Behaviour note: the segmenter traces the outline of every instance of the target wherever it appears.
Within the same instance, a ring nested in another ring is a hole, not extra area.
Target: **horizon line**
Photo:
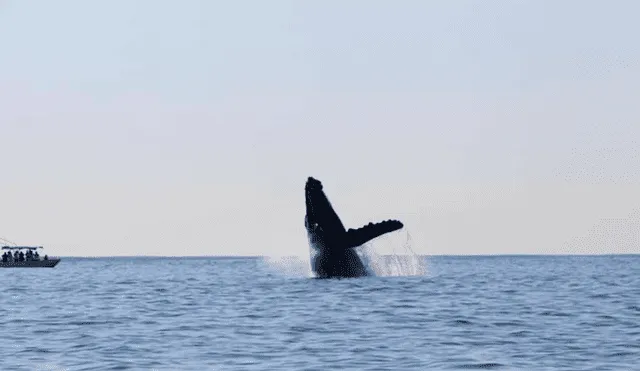
[[[640,256],[640,253],[595,253],[591,254],[577,253],[522,253],[488,254],[400,254],[395,254],[398,256],[436,257],[527,257],[550,256],[634,256]],[[224,258],[281,258],[302,257],[298,255],[92,255],[57,255],[58,258],[79,258],[83,259],[102,258]],[[394,254],[379,254],[382,256],[394,256]]]

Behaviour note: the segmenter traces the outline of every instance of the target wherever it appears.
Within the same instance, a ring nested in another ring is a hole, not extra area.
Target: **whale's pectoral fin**
[[[403,228],[403,224],[397,220],[388,220],[378,223],[370,223],[358,229],[349,229],[347,233],[348,247],[356,247],[362,245],[367,242],[384,234]]]

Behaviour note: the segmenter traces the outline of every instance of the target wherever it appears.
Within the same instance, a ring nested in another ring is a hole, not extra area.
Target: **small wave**
[[[522,330],[518,331],[515,331],[510,333],[509,336],[514,337],[524,337],[528,336],[532,334],[530,331],[526,330]]]
[[[560,317],[575,317],[575,314],[567,313],[563,312],[549,311],[544,311],[539,314],[543,316]]]
[[[511,320],[509,321],[501,321],[495,322],[494,321],[493,326],[500,327],[514,327],[523,326],[524,323],[521,321],[515,320]]]
[[[456,366],[456,368],[463,369],[497,369],[506,367],[505,365],[498,363],[488,362],[490,363],[484,363],[464,364]]]
[[[455,325],[471,325],[474,323],[470,322],[472,321],[464,320],[457,319],[452,322],[454,326]]]

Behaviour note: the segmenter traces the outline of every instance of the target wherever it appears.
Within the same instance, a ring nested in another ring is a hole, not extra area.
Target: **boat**
[[[45,254],[42,258],[37,252],[38,249],[43,249],[43,246],[4,246],[0,249],[7,250],[2,255],[2,259],[0,262],[0,268],[53,268],[60,262],[60,258],[49,257]],[[14,258],[16,253],[18,254],[18,259]],[[21,251],[26,249],[26,253]]]

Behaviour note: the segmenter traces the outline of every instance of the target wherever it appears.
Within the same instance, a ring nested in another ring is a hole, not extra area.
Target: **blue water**
[[[2,279],[0,337],[4,354],[0,361],[0,370],[396,370],[452,370],[467,369],[526,370],[640,370],[640,256],[558,257],[500,257],[428,257],[428,275],[415,277],[378,277],[338,280],[316,280],[286,271],[280,272],[259,258],[157,258],[65,259],[54,269],[0,269]]]

